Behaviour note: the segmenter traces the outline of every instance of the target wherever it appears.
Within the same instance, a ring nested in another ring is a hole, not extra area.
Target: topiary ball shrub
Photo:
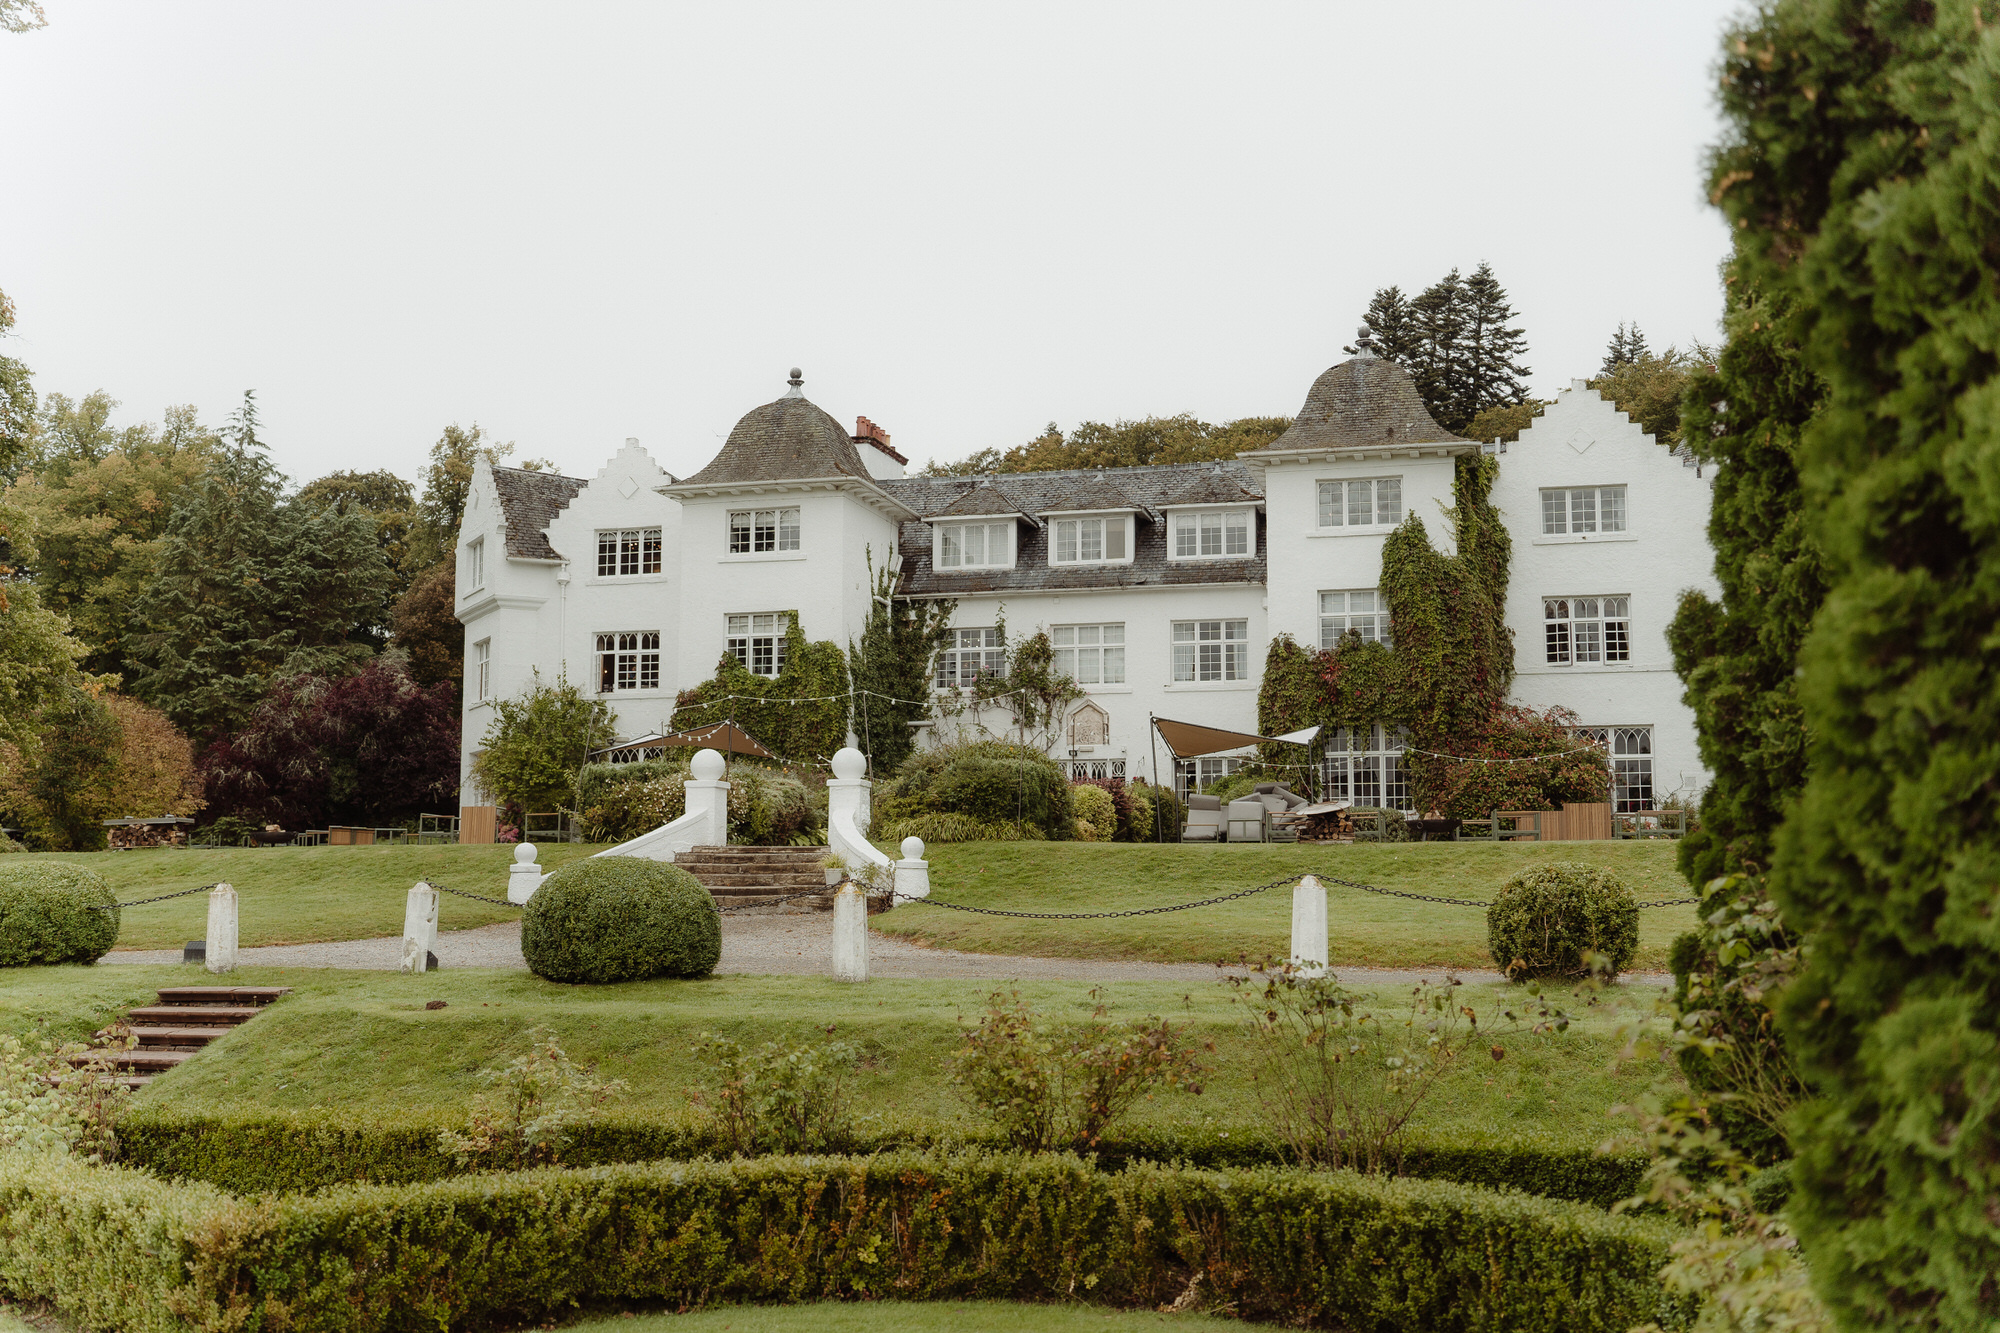
[[[1536,976],[1579,977],[1589,975],[1586,953],[1605,955],[1614,971],[1623,971],[1637,950],[1638,908],[1631,891],[1611,874],[1581,863],[1556,862],[1522,871],[1507,882],[1487,911],[1489,947],[1495,965],[1517,980]]]
[[[543,979],[566,984],[608,984],[663,976],[704,977],[712,972],[720,956],[720,927],[710,892],[686,870],[661,862],[626,856],[596,856],[565,864],[545,879],[527,904],[522,917],[521,950],[530,969]]]
[[[93,962],[110,950],[119,934],[120,918],[115,896],[101,876],[85,868],[54,862],[10,862],[0,867],[0,966]]]

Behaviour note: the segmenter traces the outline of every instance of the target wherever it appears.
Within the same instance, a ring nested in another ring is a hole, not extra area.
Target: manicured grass
[[[1489,901],[1510,876],[1531,865],[1566,859],[1604,868],[1618,875],[1641,901],[1689,896],[1686,882],[1677,874],[1672,842],[1603,842],[1534,844],[1433,843],[1376,845],[1155,845],[1058,843],[971,843],[939,845],[928,850],[933,898],[974,906],[1031,912],[1121,911],[1203,899],[1305,872],[1411,893]],[[1246,898],[1182,912],[1086,921],[1039,921],[961,913],[923,904],[906,904],[872,922],[878,930],[939,947],[986,953],[1185,962],[1281,956],[1289,952],[1291,904],[1289,886]],[[1383,896],[1329,884],[1329,942],[1334,965],[1491,968],[1483,910]],[[1664,970],[1672,939],[1696,924],[1692,906],[1643,909],[1635,970]]]
[[[331,847],[206,850],[166,850],[32,855],[86,866],[102,874],[123,902],[226,880],[240,895],[239,944],[247,946],[339,941],[401,935],[407,890],[420,878],[490,897],[503,898],[514,847],[500,844],[480,846]],[[123,911],[118,949],[175,948],[206,933],[206,895],[194,894]],[[493,906],[447,895],[441,916],[444,929],[458,929],[518,918],[518,909]],[[546,870],[602,848],[584,845],[551,844],[539,847],[539,862]]]
[[[732,976],[594,987],[559,987],[522,972],[454,970],[417,977],[349,971],[245,968],[230,977],[238,985],[290,985],[296,992],[140,1092],[134,1109],[226,1119],[280,1117],[391,1128],[462,1124],[478,1086],[476,1073],[522,1052],[535,1028],[552,1031],[572,1056],[632,1085],[610,1119],[691,1126],[701,1113],[690,1098],[706,1071],[689,1049],[703,1031],[721,1032],[746,1043],[840,1039],[860,1044],[864,1059],[851,1085],[870,1140],[927,1141],[985,1136],[991,1130],[946,1081],[950,1057],[996,987],[979,981],[876,981],[860,987],[817,978]],[[1653,1005],[1656,991],[1613,987],[1594,1005],[1564,1000],[1579,1019],[1565,1036],[1505,1036],[1506,1059],[1469,1058],[1440,1089],[1423,1114],[1423,1131],[1472,1141],[1529,1140],[1590,1149],[1611,1131],[1606,1108],[1642,1093],[1663,1066],[1613,1068],[1617,1026]],[[1098,988],[1117,1016],[1170,1015],[1191,1025],[1195,1039],[1216,1043],[1203,1096],[1163,1095],[1134,1110],[1126,1126],[1201,1141],[1263,1134],[1267,1119],[1257,1096],[1243,1010],[1227,986],[1131,982]],[[17,968],[0,973],[0,1029],[80,1036],[159,986],[209,979],[191,968]],[[1088,985],[1076,982],[1030,982],[1017,988],[1039,1011],[1084,1019],[1094,1003]],[[1466,987],[1463,995],[1489,1023],[1495,1001],[1519,1005],[1518,988]]]
[[[790,1306],[733,1306],[680,1315],[661,1314],[592,1318],[568,1327],[578,1333],[1006,1333],[1131,1333],[1172,1328],[1190,1333],[1221,1333],[1225,1330],[1264,1326],[1191,1313],[1169,1314],[1147,1311],[1113,1311],[1087,1306],[1036,1305],[996,1301],[942,1302],[832,1302]]]

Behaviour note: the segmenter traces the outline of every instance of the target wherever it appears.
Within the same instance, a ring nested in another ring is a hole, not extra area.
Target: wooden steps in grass
[[[252,1019],[272,1002],[291,992],[289,987],[184,986],[157,989],[158,1004],[129,1009],[123,1020],[138,1043],[132,1049],[106,1053],[83,1053],[71,1058],[78,1065],[101,1059],[121,1073],[120,1083],[135,1090],[151,1081],[152,1077],[180,1064],[225,1033]],[[97,1035],[108,1036],[115,1030],[109,1027]]]

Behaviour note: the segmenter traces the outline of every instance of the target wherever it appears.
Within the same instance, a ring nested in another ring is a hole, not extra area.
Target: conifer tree
[[[956,599],[930,599],[895,596],[899,577],[887,566],[875,570],[869,558],[875,596],[860,641],[850,643],[848,657],[855,699],[850,723],[875,773],[892,774],[916,746],[913,724],[929,716],[936,656],[951,640],[950,622],[957,605]]]
[[[1489,263],[1482,262],[1464,285],[1463,345],[1463,399],[1453,404],[1453,430],[1461,431],[1480,413],[1494,408],[1516,406],[1526,401],[1527,395],[1523,378],[1532,372],[1517,360],[1527,352],[1524,330],[1507,326],[1516,316],[1504,288],[1498,283]]]
[[[1463,410],[1470,399],[1466,336],[1467,300],[1464,281],[1456,268],[1411,301],[1411,317],[1416,337],[1411,359],[1404,363],[1431,413],[1449,431],[1468,423],[1473,414]]]
[[[1811,962],[1780,1003],[1783,1029],[1816,1095],[1793,1117],[1795,1190],[1789,1209],[1820,1292],[1845,1328],[1988,1329],[2000,1315],[2000,1227],[2000,927],[1993,890],[2000,873],[2000,657],[2000,349],[2000,28],[1990,0],[1885,5],[1857,0],[1778,0],[1729,36],[1722,66],[1722,104],[1731,131],[1712,162],[1712,193],[1732,225],[1745,278],[1791,304],[1805,368],[1825,382],[1826,404],[1805,429],[1798,467],[1808,534],[1823,554],[1827,592],[1802,652],[1799,699],[1808,748],[1806,785],[1778,835],[1772,889],[1789,927],[1806,932]]]
[[[1609,341],[1599,374],[1605,376],[1611,375],[1620,365],[1636,362],[1647,356],[1649,350],[1643,334],[1636,322],[1628,326],[1622,321]]]
[[[1413,299],[1406,299],[1396,285],[1376,291],[1354,344],[1343,349],[1350,356],[1366,351],[1408,369],[1432,416],[1449,431],[1462,432],[1481,412],[1527,403],[1523,377],[1531,373],[1518,359],[1526,354],[1525,332],[1508,324],[1516,315],[1489,264],[1482,263],[1469,280],[1455,269]]]
[[[1342,348],[1349,357],[1366,350],[1376,356],[1408,367],[1418,350],[1419,344],[1409,303],[1397,285],[1376,290],[1363,317],[1363,323],[1354,345]]]

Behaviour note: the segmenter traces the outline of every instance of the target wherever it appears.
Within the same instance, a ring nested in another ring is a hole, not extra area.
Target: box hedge
[[[93,962],[110,950],[118,936],[120,917],[115,896],[101,876],[83,867],[56,862],[27,859],[0,864],[0,966]]]
[[[118,1130],[124,1161],[173,1178],[203,1181],[239,1194],[316,1190],[339,1184],[423,1182],[459,1174],[452,1158],[437,1148],[437,1125],[378,1126],[288,1117],[231,1118],[151,1112],[141,1106],[121,1119]],[[1404,1158],[1405,1175],[1525,1193],[1605,1207],[1638,1191],[1646,1160],[1636,1153],[1608,1155],[1578,1144],[1515,1139],[1474,1142],[1416,1138]],[[1206,1168],[1278,1167],[1287,1161],[1281,1143],[1258,1134],[1178,1134],[1141,1130],[1104,1140],[1094,1156],[1102,1169],[1117,1169],[1144,1161],[1173,1161]],[[561,1159],[571,1166],[609,1165],[670,1158],[689,1159],[723,1151],[723,1144],[695,1122],[607,1120],[577,1128]],[[859,1147],[868,1152],[911,1147],[965,1151],[999,1146],[1001,1140],[932,1135],[899,1126],[859,1135]]]
[[[1636,952],[1638,940],[1638,905],[1630,889],[1610,873],[1584,863],[1557,861],[1525,870],[1508,879],[1486,911],[1491,957],[1516,980],[1541,976],[1577,978],[1590,974],[1592,954],[1607,958],[1614,973],[1625,969]]]
[[[720,956],[720,926],[712,895],[690,872],[670,864],[636,857],[601,855],[567,863],[545,878],[522,913],[521,951],[530,969],[543,979],[568,984],[609,984],[660,976],[699,977],[710,975]]]
[[[1654,1278],[1677,1232],[1661,1222],[1611,1216],[1577,1205],[1448,1184],[1269,1169],[1223,1172],[1149,1165],[1107,1174],[1072,1156],[892,1154],[864,1159],[791,1158],[640,1165],[473,1176],[428,1185],[343,1187],[318,1194],[237,1199],[207,1185],[170,1183],[140,1172],[23,1156],[0,1161],[0,1280],[15,1297],[48,1300],[78,1322],[136,1332],[283,1327],[295,1333],[429,1330],[558,1318],[590,1305],[660,1301],[672,1307],[855,1298],[1073,1300],[1152,1308],[1180,1297],[1199,1275],[1203,1302],[1295,1326],[1461,1331],[1542,1328],[1618,1333],[1647,1319],[1684,1327],[1689,1314]]]

